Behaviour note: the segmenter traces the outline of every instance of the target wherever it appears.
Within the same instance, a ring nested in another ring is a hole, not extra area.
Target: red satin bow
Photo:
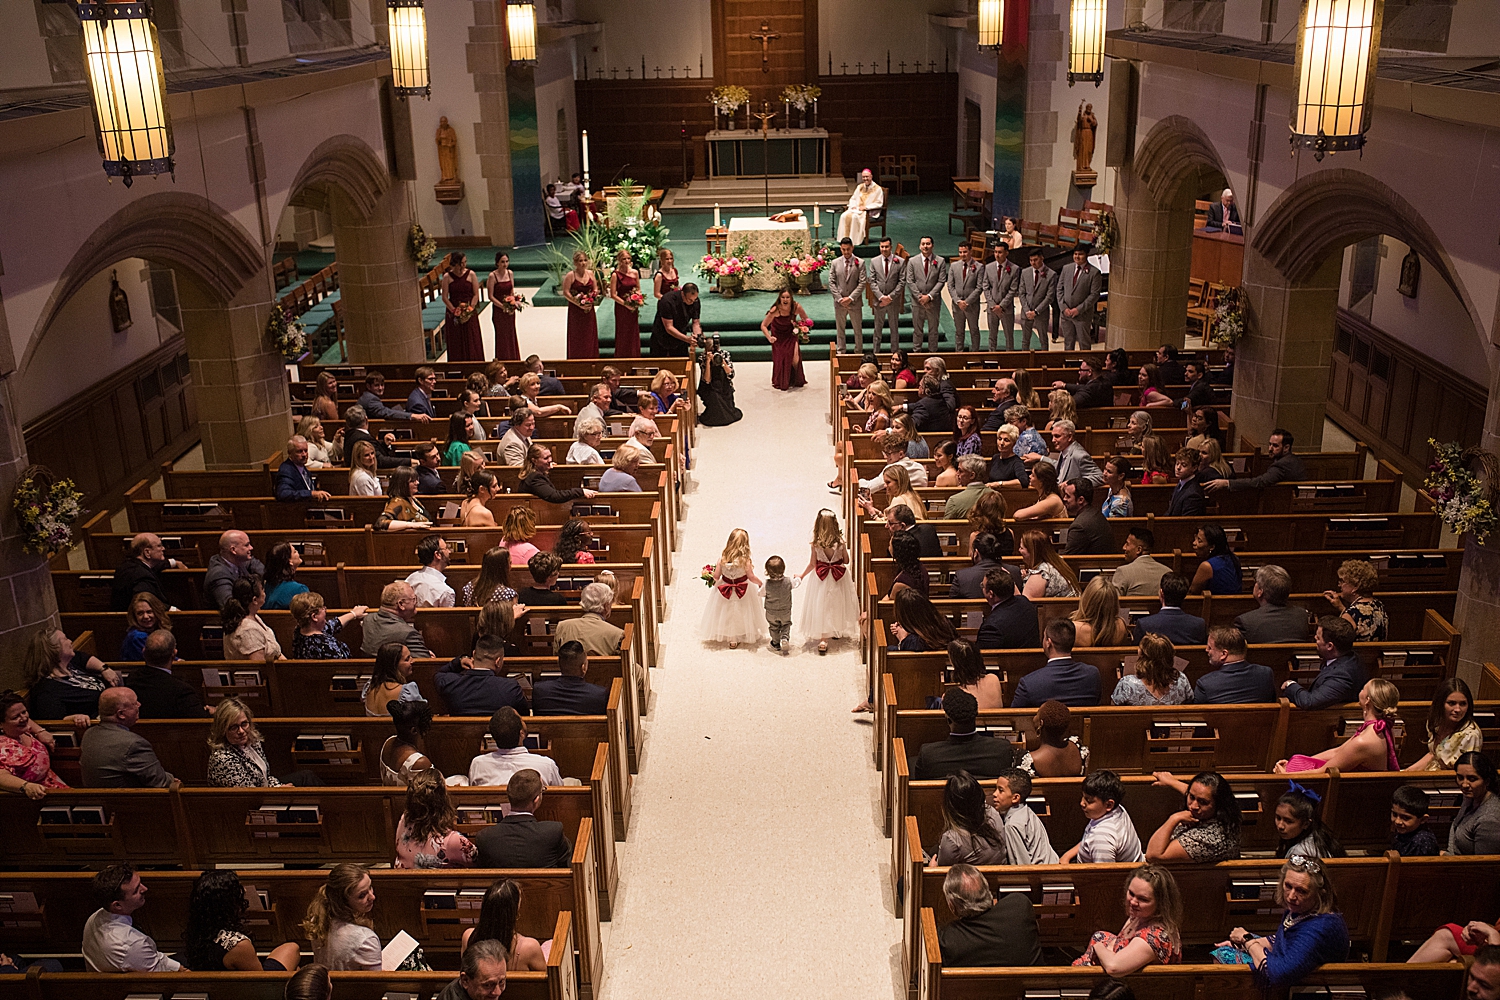
[[[817,561],[815,565],[815,569],[818,579],[825,580],[830,572],[832,572],[835,582],[841,580],[846,571],[845,563],[839,562],[830,563],[821,561]]]
[[[738,597],[744,597],[747,591],[748,581],[744,578],[735,583],[722,583],[717,587],[722,596],[727,599],[733,594]]]

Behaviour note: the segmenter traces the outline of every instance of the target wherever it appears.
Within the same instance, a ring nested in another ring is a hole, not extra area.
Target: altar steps
[[[777,212],[792,208],[802,208],[810,219],[814,204],[842,208],[847,202],[854,183],[845,177],[772,177],[769,182],[759,178],[710,178],[693,180],[686,187],[669,189],[661,204],[661,210],[712,210],[716,203],[721,209],[766,209],[766,190],[769,186],[770,212]]]

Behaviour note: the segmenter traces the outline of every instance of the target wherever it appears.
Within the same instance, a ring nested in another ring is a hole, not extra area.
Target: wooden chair
[[[881,208],[867,210],[867,240],[878,226],[882,236],[886,235],[887,206],[889,201],[889,190],[882,184],[882,189],[884,196]]]
[[[1211,202],[1202,200],[1195,201],[1194,224],[1194,229],[1201,229],[1207,226],[1207,217]]]
[[[341,297],[333,303],[333,321],[335,334],[340,350],[340,362],[347,362],[348,358],[346,340],[346,324],[343,307],[343,301]]]
[[[1040,241],[1040,224],[1026,220],[1020,220],[1017,224],[1017,230],[1022,234],[1023,244],[1030,246],[1037,245]]]
[[[948,218],[948,230],[951,234],[951,225],[954,220],[960,221],[963,226],[962,234],[967,235],[971,229],[978,228],[983,218],[983,204],[982,193],[974,192],[968,192],[965,196],[963,208],[950,212]]]
[[[1206,283],[1204,279],[1190,277],[1189,286],[1188,298],[1187,302],[1189,309],[1201,306],[1202,305],[1205,288]]]
[[[1108,203],[1102,203],[1090,201],[1085,201],[1083,206],[1084,210],[1096,212],[1113,211],[1113,206]]]
[[[971,254],[976,261],[983,262],[987,261],[989,252],[988,239],[987,233],[981,229],[975,228],[969,232],[968,241],[971,248]]]
[[[877,159],[876,182],[884,188],[888,189],[893,186],[899,188],[901,176],[898,172],[896,155],[879,155]]]
[[[903,195],[907,193],[907,185],[911,184],[914,188],[913,193],[921,194],[921,178],[917,171],[917,157],[913,154],[901,154],[900,159],[899,190]]]
[[[1037,227],[1038,230],[1037,237],[1038,242],[1043,245],[1060,246],[1060,238],[1059,227],[1055,225],[1042,224]]]
[[[1059,227],[1067,227],[1075,229],[1081,228],[1082,223],[1080,210],[1061,208],[1058,211],[1058,223]]]
[[[1218,294],[1225,286],[1215,283],[1207,283],[1201,303],[1188,309],[1187,320],[1188,331],[1192,331],[1196,327],[1201,334],[1204,346],[1208,345],[1212,324],[1216,314]]]

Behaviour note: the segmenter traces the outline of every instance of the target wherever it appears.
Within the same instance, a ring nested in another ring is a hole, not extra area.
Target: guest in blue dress
[[[302,564],[301,554],[290,543],[283,541],[272,546],[266,557],[264,583],[266,596],[263,608],[267,610],[288,610],[293,596],[308,592],[309,588],[294,579],[296,571]]]
[[[1201,560],[1191,582],[1190,593],[1196,594],[1205,592],[1217,595],[1236,595],[1242,592],[1243,585],[1240,561],[1231,549],[1225,531],[1218,523],[1209,522],[1199,529],[1194,538],[1194,550]]]
[[[126,614],[129,627],[122,642],[119,657],[121,661],[134,662],[143,660],[143,650],[146,639],[152,631],[159,629],[171,630],[171,620],[166,607],[156,596],[147,592],[140,592],[132,596]]]
[[[1282,869],[1274,900],[1285,907],[1284,916],[1277,930],[1263,938],[1236,926],[1213,953],[1216,961],[1228,964],[1250,964],[1255,971],[1255,978],[1262,987],[1283,988],[1297,985],[1322,964],[1347,961],[1350,946],[1349,933],[1343,917],[1336,909],[1336,897],[1331,881],[1320,860],[1299,855],[1288,859]]]
[[[1101,509],[1103,516],[1107,518],[1121,518],[1134,516],[1133,499],[1129,485],[1129,480],[1135,470],[1128,458],[1116,455],[1111,457],[1105,464],[1103,482],[1109,489]]]

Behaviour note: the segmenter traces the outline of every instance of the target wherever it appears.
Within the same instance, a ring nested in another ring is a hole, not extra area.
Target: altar
[[[705,136],[708,151],[707,168],[710,177],[811,176],[822,176],[829,172],[828,131],[820,128],[772,129],[765,133],[755,129],[711,130]]]
[[[775,222],[763,217],[736,217],[729,220],[726,244],[729,253],[735,252],[743,240],[746,244],[746,249],[761,265],[761,271],[747,279],[744,286],[748,289],[778,291],[787,286],[786,278],[772,267],[772,262],[790,254],[782,248],[783,241],[789,238],[797,239],[802,253],[810,250],[809,228],[805,219],[792,222]]]

